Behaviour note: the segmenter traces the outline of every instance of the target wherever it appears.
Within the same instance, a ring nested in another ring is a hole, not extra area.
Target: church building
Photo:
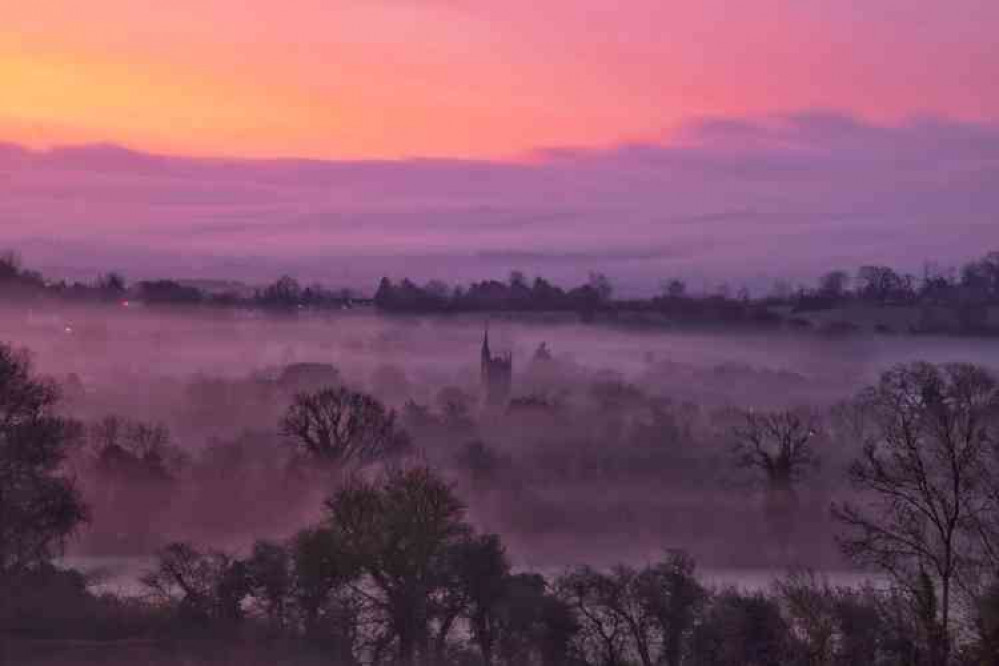
[[[512,385],[512,353],[508,352],[496,356],[492,355],[489,344],[488,326],[484,334],[481,352],[481,377],[483,392],[488,405],[504,405],[509,401]]]

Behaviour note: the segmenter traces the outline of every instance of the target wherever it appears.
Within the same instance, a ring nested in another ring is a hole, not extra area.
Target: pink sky
[[[169,154],[349,158],[428,156],[510,159],[547,146],[593,147],[664,140],[677,125],[702,116],[755,116],[830,108],[872,121],[891,123],[926,114],[976,121],[999,120],[999,60],[993,52],[999,5],[995,0],[703,0],[679,2],[664,0],[197,0],[146,1],[142,0],[0,0],[0,140],[38,147],[70,143],[111,142]]]

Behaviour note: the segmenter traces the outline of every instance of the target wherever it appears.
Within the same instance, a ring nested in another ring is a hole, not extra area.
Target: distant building
[[[506,404],[510,396],[512,384],[512,353],[508,352],[504,354],[493,356],[490,349],[488,331],[488,327],[484,334],[481,352],[481,377],[483,393],[489,405],[499,405]]]

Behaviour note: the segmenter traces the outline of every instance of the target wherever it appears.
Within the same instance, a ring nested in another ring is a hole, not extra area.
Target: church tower
[[[480,363],[481,369],[481,377],[483,385],[488,384],[489,366],[492,359],[489,343],[489,337],[488,322],[485,328],[483,341],[481,348],[481,359]]]
[[[492,356],[489,341],[488,323],[484,334],[480,357],[482,390],[488,404],[493,405],[501,405],[506,403],[509,399],[512,386],[512,354],[508,352],[502,355]]]

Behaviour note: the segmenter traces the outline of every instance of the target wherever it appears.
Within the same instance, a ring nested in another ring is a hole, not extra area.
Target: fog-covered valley
[[[793,564],[842,569],[828,522],[828,503],[841,484],[846,463],[860,448],[829,412],[894,364],[913,360],[994,362],[994,343],[989,340],[902,336],[833,336],[777,331],[732,333],[587,325],[567,316],[450,317],[392,317],[361,309],[319,315],[271,316],[252,311],[187,311],[115,304],[107,306],[49,306],[5,311],[0,338],[29,350],[39,371],[60,381],[67,413],[92,428],[109,416],[164,429],[162,444],[170,482],[151,492],[143,480],[95,478],[96,439],[89,436],[74,458],[82,485],[100,499],[91,523],[69,549],[72,556],[143,556],[170,541],[192,539],[238,550],[259,536],[286,536],[316,517],[319,500],[333,482],[328,475],[293,468],[293,448],[277,428],[295,393],[333,381],[370,394],[394,409],[413,442],[407,455],[429,460],[458,485],[477,525],[506,535],[516,562],[526,566],[556,567],[583,562],[649,559],[666,546],[691,550],[703,564],[719,568],[783,567]],[[736,465],[731,431],[741,409],[776,409],[810,407],[831,423],[810,479],[790,550],[744,547],[767,541],[760,480]],[[512,405],[500,409],[483,406],[479,352],[487,325],[493,350],[509,350],[513,356]],[[542,344],[551,358],[535,357]]]

